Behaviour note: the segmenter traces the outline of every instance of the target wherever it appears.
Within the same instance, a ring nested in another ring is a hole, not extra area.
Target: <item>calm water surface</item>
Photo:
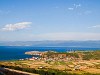
[[[64,52],[74,50],[100,50],[100,48],[87,48],[73,47],[33,47],[29,46],[31,47],[25,46],[0,46],[0,61],[9,60],[15,60],[27,58],[31,58],[33,56],[29,55],[25,55],[25,52],[28,51],[36,51],[34,50],[42,51],[53,50],[59,52]]]

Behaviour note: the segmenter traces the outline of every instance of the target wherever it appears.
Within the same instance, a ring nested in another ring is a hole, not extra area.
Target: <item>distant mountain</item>
[[[0,44],[0,46],[29,46],[42,47],[52,46],[55,47],[53,46],[59,47],[63,47],[61,46],[66,47],[93,47],[100,48],[100,41],[6,41],[8,42],[1,41]]]

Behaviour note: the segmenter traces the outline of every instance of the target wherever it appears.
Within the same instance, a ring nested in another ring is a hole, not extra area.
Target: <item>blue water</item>
[[[25,52],[28,51],[37,51],[35,50],[42,51],[46,51],[51,50],[59,52],[63,52],[75,50],[100,50],[100,48],[88,48],[74,47],[35,47],[21,46],[0,46],[0,61],[9,60],[15,60],[27,58],[31,58],[33,56],[29,55],[26,55]]]

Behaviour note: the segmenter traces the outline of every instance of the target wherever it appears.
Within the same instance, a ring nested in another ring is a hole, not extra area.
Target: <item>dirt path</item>
[[[36,74],[25,72],[17,70],[15,70],[7,68],[0,68],[0,73],[1,71],[2,75],[38,75],[40,74]]]

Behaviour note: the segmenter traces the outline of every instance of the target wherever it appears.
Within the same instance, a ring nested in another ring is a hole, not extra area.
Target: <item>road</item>
[[[36,74],[25,72],[17,70],[6,68],[0,68],[0,75],[38,75],[40,74]]]

